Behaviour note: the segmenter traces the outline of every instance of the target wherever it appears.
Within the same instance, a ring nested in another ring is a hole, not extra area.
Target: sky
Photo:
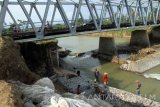
[[[11,12],[16,20],[18,21],[19,19],[22,20],[26,21],[27,19],[20,6],[18,5],[9,5],[8,7]],[[68,18],[70,20],[72,19],[73,9],[74,11],[74,6],[69,5],[67,6],[63,6],[63,7]],[[84,18],[88,19],[90,14],[89,15],[89,11],[87,7],[85,6],[84,5],[81,9],[82,15],[83,13]],[[52,13],[53,15],[54,5],[51,5],[48,13],[47,20],[47,21],[51,21]],[[33,8],[32,16],[31,14],[31,20],[32,18],[33,22],[40,22],[40,21],[36,13]],[[41,17],[45,16],[44,15],[45,10],[46,6],[44,5],[45,6],[40,5],[42,6],[37,6],[38,11],[39,10]],[[6,24],[13,23],[13,22],[11,18],[7,12],[5,19]],[[55,21],[62,21],[62,19],[60,14],[57,10],[55,18],[54,22]],[[92,3],[102,3],[102,0],[89,0],[91,4]],[[100,17],[101,10],[102,8],[101,6],[97,6],[97,11]],[[79,0],[64,0],[67,2],[77,2],[78,4]],[[129,4],[136,5],[135,0],[130,0]],[[29,14],[30,7],[31,6],[25,6]],[[119,0],[112,0],[110,1],[118,3],[121,1]],[[29,2],[33,2],[36,0],[25,0],[25,1]],[[38,2],[44,2],[47,0],[38,0]],[[124,14],[127,14],[127,10],[126,12],[124,8]],[[109,14],[107,13],[106,17],[109,17]],[[114,7],[114,11],[117,11],[116,7],[115,9]],[[12,1],[18,1],[16,0],[9,0]],[[54,2],[57,0],[51,0]],[[147,0],[141,0],[144,2]],[[0,0],[0,1],[4,1],[2,0]],[[83,1],[84,3],[84,0]]]
[[[9,5],[8,7],[11,12],[16,20],[27,20],[27,19],[20,6],[18,5]],[[73,10],[74,10],[74,6],[69,5],[67,6],[63,6],[64,9],[69,20],[73,19],[72,18]],[[38,11],[39,10],[41,17],[45,16],[44,15],[45,10],[46,6],[44,5],[45,6],[40,5],[42,6],[37,6]],[[89,17],[89,13],[88,15],[89,12],[87,8],[88,7],[83,7],[82,6],[81,11],[84,17],[87,17],[85,18]],[[47,20],[49,21],[51,20],[54,8],[54,5],[51,5],[49,10]],[[34,22],[40,22],[40,21],[34,9],[33,10],[31,17]],[[8,11],[5,18],[5,22],[8,23],[13,23],[12,19],[11,18],[8,13]],[[59,11],[56,12],[55,21],[62,21],[61,15],[60,15]],[[25,6],[29,14],[30,7],[31,6]],[[30,2],[36,1],[34,0],[24,0]],[[46,0],[38,0],[38,2],[43,2]],[[78,0],[73,0],[74,2],[78,2]],[[66,1],[71,2],[70,0],[64,0]],[[98,13],[100,13],[100,10],[98,10]],[[12,1],[17,1],[15,0],[9,0]],[[96,0],[98,2],[100,0]],[[55,0],[51,0],[54,1],[55,3]],[[92,1],[96,1],[94,0],[92,0]],[[0,0],[1,1],[3,0]]]

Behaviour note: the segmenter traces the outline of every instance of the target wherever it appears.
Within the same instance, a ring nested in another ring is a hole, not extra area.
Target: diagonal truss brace
[[[37,38],[39,38],[38,31],[35,26],[32,20],[25,7],[23,3],[22,4],[22,0],[17,0],[22,9],[24,13],[31,25],[35,32]]]
[[[97,22],[93,13],[93,10],[91,8],[91,4],[90,6],[89,0],[85,0],[86,4],[88,8],[93,21],[95,26],[98,31],[99,29]]]
[[[7,6],[7,11],[14,23],[15,24],[17,29],[20,29],[20,27],[16,21],[14,17],[8,7]]]
[[[3,3],[1,10],[0,17],[0,36],[1,36],[3,28],[3,26],[6,14],[7,10],[7,6],[9,2],[9,0],[4,0]]]
[[[76,30],[78,19],[80,14],[82,2],[82,0],[80,0],[79,3],[76,15],[73,27],[73,32],[76,32]]]
[[[44,35],[44,30],[47,18],[49,9],[51,2],[51,0],[48,0],[45,11],[44,17],[42,23],[41,31],[40,32],[43,37]]]
[[[60,1],[59,0],[55,0],[57,1],[57,7],[65,23],[68,27],[71,33],[72,31],[73,33],[72,29],[71,24],[70,24],[66,14],[64,10]]]

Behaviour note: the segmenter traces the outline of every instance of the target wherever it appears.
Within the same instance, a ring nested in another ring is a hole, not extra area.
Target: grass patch
[[[36,44],[41,44],[39,45],[43,44],[56,43],[58,43],[58,40],[56,39],[46,39],[48,40],[44,40],[36,41]]]
[[[130,34],[132,31],[139,30],[145,30],[147,28],[133,28],[131,29],[126,29],[118,30],[106,31],[106,33],[121,34],[124,33]]]

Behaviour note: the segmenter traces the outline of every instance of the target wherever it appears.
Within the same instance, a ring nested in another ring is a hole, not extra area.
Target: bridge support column
[[[153,27],[151,32],[152,36],[151,34],[151,39],[156,42],[159,42],[160,40],[160,26],[156,26],[158,27]]]
[[[148,34],[146,30],[137,30],[133,31],[131,35],[130,46],[135,46],[143,48],[150,47],[150,43]]]
[[[114,39],[113,37],[100,37],[99,44],[99,52],[100,54],[104,54],[112,56],[117,54],[117,51]]]

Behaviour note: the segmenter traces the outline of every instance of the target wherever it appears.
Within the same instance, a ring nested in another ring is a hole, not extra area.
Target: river
[[[100,71],[102,75],[104,73],[102,72],[107,72],[109,77],[109,84],[110,86],[118,88],[124,90],[134,93],[135,93],[136,85],[135,81],[138,80],[140,80],[142,84],[141,91],[142,96],[149,98],[151,98],[151,97],[155,100],[160,102],[160,66],[158,66],[147,71],[143,74],[134,73],[121,70],[119,67],[121,65],[115,64],[114,64],[99,60],[99,59],[91,57],[91,53],[89,51],[93,50],[98,49],[99,43],[99,37],[78,36],[77,36],[72,36],[70,37],[58,38],[59,43],[57,44],[62,47],[71,50],[73,54],[74,53],[87,52],[86,54],[80,57],[70,56],[65,57],[63,60],[66,65],[70,65],[65,67],[67,68],[68,66],[68,69],[72,67],[76,67],[82,71],[90,78],[93,80],[94,79],[94,75],[93,72],[95,68],[98,68]],[[115,38],[115,41],[116,45],[127,45],[129,42],[129,38]],[[126,57],[126,55],[122,55],[122,57]]]

